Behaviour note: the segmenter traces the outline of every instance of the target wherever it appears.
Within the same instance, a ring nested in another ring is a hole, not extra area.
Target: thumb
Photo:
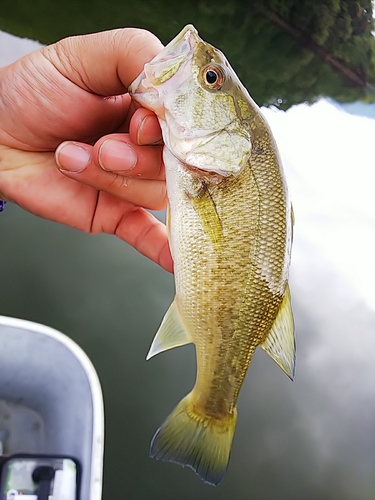
[[[127,28],[67,38],[30,54],[17,62],[0,70],[2,83],[2,98],[0,102],[0,141],[9,146],[29,150],[52,150],[62,141],[68,139],[86,142],[93,142],[103,135],[117,130],[125,118],[130,102],[130,96],[125,94],[128,86],[142,70],[144,65],[158,53],[162,47],[160,41],[148,31],[131,28]]]
[[[127,92],[127,88],[143,69],[144,64],[152,59],[163,47],[160,41],[151,33],[145,30],[133,28],[125,28],[87,35],[66,38],[54,44],[43,49],[45,55],[62,75],[83,89],[102,96],[110,96]]]

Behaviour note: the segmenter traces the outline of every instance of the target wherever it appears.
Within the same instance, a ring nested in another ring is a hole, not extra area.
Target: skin
[[[162,48],[160,41],[148,31],[128,28],[68,38],[34,52],[10,65],[0,68],[0,199],[11,201],[34,214],[91,233],[103,232],[116,235],[170,272],[173,268],[165,227],[145,209],[162,210],[166,204],[165,176],[162,161],[161,134],[157,119],[153,113],[132,103],[127,88],[144,67]]]

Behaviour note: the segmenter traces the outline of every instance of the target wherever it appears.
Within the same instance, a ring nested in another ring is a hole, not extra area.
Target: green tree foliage
[[[319,80],[316,90],[316,95],[330,95],[338,100],[347,101],[352,99],[375,100],[375,39],[372,33],[374,26],[371,0],[323,0],[319,2],[311,2],[307,0],[269,0],[263,2],[260,10],[277,23],[279,17],[285,22],[284,31],[290,34],[319,57],[333,63],[336,72],[341,73],[344,77],[342,84],[336,86],[331,78],[325,82]],[[305,69],[310,70],[316,65],[312,65]]]
[[[360,100],[375,101],[375,96],[370,84],[375,84],[375,40],[371,32],[374,28],[373,24],[371,0],[322,0],[315,2],[308,0],[270,0],[260,1],[228,0],[222,3],[205,0],[191,0],[187,2],[170,2],[158,0],[147,0],[140,2],[133,0],[65,0],[61,3],[48,0],[14,0],[3,5],[0,14],[0,29],[48,43],[72,34],[84,33],[123,26],[136,26],[151,30],[166,44],[186,24],[191,23],[195,25],[203,38],[223,50],[255,100],[261,105],[274,105],[283,109],[300,102],[313,102],[323,95],[344,102]]]
[[[375,94],[366,87],[366,82],[374,82],[375,40],[371,33],[373,26],[371,4],[369,0],[356,3],[356,10],[350,1],[327,0],[314,3],[307,0],[275,0],[267,2],[254,2],[247,6],[240,0],[229,12],[229,5],[223,6],[225,13],[216,8],[211,10],[211,23],[204,23],[201,30],[202,36],[223,49],[256,101],[261,104],[274,105],[284,110],[294,104],[302,102],[313,102],[322,96],[330,97],[343,102],[362,100],[375,101]],[[226,19],[226,30],[222,26],[223,18]],[[331,60],[337,64],[332,67]]]

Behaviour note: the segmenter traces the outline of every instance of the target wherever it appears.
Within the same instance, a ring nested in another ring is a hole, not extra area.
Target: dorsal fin
[[[294,379],[295,365],[295,348],[294,327],[294,323],[291,306],[291,300],[289,287],[287,284],[285,295],[280,307],[279,312],[269,333],[264,342],[260,345],[264,350],[280,367],[292,380]]]
[[[147,356],[146,359],[147,360],[159,353],[169,349],[187,344],[191,342],[181,321],[176,301],[176,298],[172,303],[165,315],[159,328],[154,338]]]

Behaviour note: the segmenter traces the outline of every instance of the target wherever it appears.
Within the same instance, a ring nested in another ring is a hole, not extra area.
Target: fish
[[[163,319],[150,348],[147,359],[163,351],[190,343],[195,345],[197,372],[194,388],[177,406],[157,431],[151,442],[150,456],[192,468],[204,482],[214,485],[219,484],[227,470],[237,418],[237,399],[254,352],[259,345],[293,381],[295,368],[295,346],[294,325],[288,281],[293,231],[293,212],[278,149],[270,128],[264,117],[222,52],[202,40],[194,26],[188,25],[152,59],[128,88],[133,100],[156,114],[161,127],[164,145],[163,152],[168,200],[167,223],[169,242],[174,263],[175,297]]]

